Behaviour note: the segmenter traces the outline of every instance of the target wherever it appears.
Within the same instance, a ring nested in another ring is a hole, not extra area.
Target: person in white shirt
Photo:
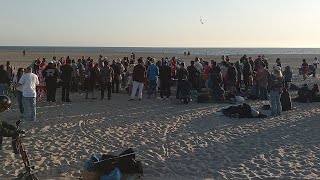
[[[22,88],[24,87],[20,86],[17,86],[19,81],[24,73],[24,69],[23,68],[19,68],[17,73],[14,77],[13,80],[13,84],[15,88],[15,94],[17,98],[18,103],[20,112],[21,113],[21,117],[23,117],[24,110],[23,108],[22,97],[23,97],[22,93],[23,89]]]
[[[39,85],[39,80],[37,75],[33,73],[32,74],[32,69],[31,67],[27,67],[25,74],[23,74],[19,81],[18,86],[22,86],[22,93],[23,97],[22,101],[23,103],[24,113],[23,117],[25,121],[26,120],[36,121],[36,96],[37,98],[36,90],[36,86]],[[29,108],[31,112],[29,113]]]

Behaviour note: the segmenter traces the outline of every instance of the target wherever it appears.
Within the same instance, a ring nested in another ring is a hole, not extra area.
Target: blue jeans
[[[8,85],[6,84],[0,84],[0,95],[8,95]]]
[[[268,100],[267,87],[260,87],[262,86],[259,87],[260,91],[260,95],[258,96],[260,96],[260,100]]]
[[[23,97],[23,96],[21,91],[15,90],[15,92],[17,99],[19,107],[20,112],[23,116],[24,110],[22,101]]]
[[[157,84],[157,81],[155,80],[149,80],[148,89],[148,94],[149,98],[154,92],[155,96],[156,94],[157,89],[156,91]]]
[[[28,120],[35,121],[36,119],[36,98],[34,97],[23,97],[22,100],[23,104],[24,112],[23,116],[24,120]]]
[[[271,115],[281,115],[282,109],[281,103],[280,99],[281,93],[276,91],[272,91],[270,92],[270,96],[271,112],[272,110]]]

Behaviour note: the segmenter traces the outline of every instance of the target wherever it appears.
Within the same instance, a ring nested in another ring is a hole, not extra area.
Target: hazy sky
[[[0,13],[0,45],[28,45],[51,46],[126,46],[190,47],[316,47],[320,48],[320,0],[1,0]],[[205,24],[200,24],[200,17],[203,17]]]

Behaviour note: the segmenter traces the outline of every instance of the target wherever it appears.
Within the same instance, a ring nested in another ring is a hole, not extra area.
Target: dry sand
[[[212,103],[200,104],[193,102],[187,105],[176,104],[169,100],[147,99],[140,101],[128,102],[129,97],[124,94],[114,94],[111,101],[105,100],[84,100],[84,94],[74,93],[71,96],[72,103],[63,103],[59,101],[61,96],[59,88],[57,95],[58,104],[50,106],[45,103],[38,103],[37,114],[39,122],[24,122],[21,127],[27,131],[24,143],[30,157],[32,165],[36,166],[37,175],[42,179],[75,179],[80,177],[80,170],[84,162],[94,153],[113,153],[117,154],[129,147],[133,147],[137,154],[137,158],[143,162],[145,175],[145,179],[237,179],[241,178],[246,179],[254,178],[263,179],[267,178],[274,179],[278,178],[285,179],[320,179],[320,125],[319,121],[320,109],[320,103],[293,104],[294,110],[284,113],[279,117],[269,117],[265,119],[235,119],[217,115],[214,113],[230,104],[216,104]],[[4,150],[0,152],[0,179],[11,179],[23,170],[21,159],[11,152],[10,139],[6,137],[3,144]],[[29,63],[36,57],[51,57],[53,54],[35,53],[23,57],[18,53],[2,53],[0,59],[1,64],[6,60],[11,60],[14,65],[23,66]],[[300,66],[302,58],[313,59],[314,55],[268,55],[269,61],[274,62],[277,56],[281,58],[284,66],[289,64],[295,67]],[[19,118],[16,100],[13,98],[12,110],[2,113],[3,118],[13,123]],[[81,57],[82,53],[57,53],[57,57],[70,55],[75,58]],[[295,75],[294,82],[299,85],[303,84],[302,77]],[[129,55],[113,53],[104,55],[110,57],[121,57]],[[318,78],[309,78],[306,82],[310,84],[314,82],[320,83]],[[254,107],[259,108],[260,103],[256,101],[247,101]],[[86,56],[98,57],[99,53],[85,53]],[[162,57],[162,54],[158,54],[154,57]],[[231,56],[232,60],[238,56]],[[269,111],[262,111],[269,115]],[[149,56],[144,53],[143,57]]]

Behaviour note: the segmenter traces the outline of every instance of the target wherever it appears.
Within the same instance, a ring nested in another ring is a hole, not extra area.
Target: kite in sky
[[[200,19],[201,24],[204,24],[203,18],[201,16]]]

